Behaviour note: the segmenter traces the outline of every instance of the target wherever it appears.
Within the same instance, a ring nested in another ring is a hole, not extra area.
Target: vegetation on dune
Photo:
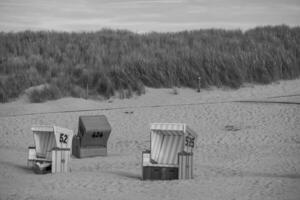
[[[276,26],[268,27],[260,27],[243,32],[238,30],[222,30],[216,29],[187,31],[175,33],[155,33],[137,34],[127,31],[105,29],[97,32],[85,33],[47,32],[33,32],[29,31],[14,33],[0,33],[0,101],[5,102],[12,98],[18,97],[24,90],[32,86],[47,84],[46,91],[34,91],[30,98],[32,102],[54,99],[64,96],[83,97],[87,86],[91,95],[99,94],[108,97],[117,93],[124,97],[130,96],[134,93],[140,94],[144,93],[144,86],[153,87],[187,87],[196,88],[198,83],[198,77],[201,76],[201,87],[213,86],[228,86],[234,88],[240,87],[244,82],[267,83],[282,79],[292,79],[300,76],[300,27]]]

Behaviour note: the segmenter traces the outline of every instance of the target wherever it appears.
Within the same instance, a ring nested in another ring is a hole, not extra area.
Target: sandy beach
[[[183,88],[178,88],[178,94],[174,95],[171,89],[158,89],[146,88],[146,94],[128,99],[113,98],[103,101],[68,98],[42,103],[29,103],[25,96],[13,102],[0,105],[0,199],[116,199],[121,200],[166,199],[170,200],[181,199],[201,199],[206,200],[223,199],[227,200],[240,199],[268,199],[272,200],[281,199],[296,200],[300,199],[300,79],[288,81],[282,81],[267,85],[247,85],[237,90],[222,88],[215,88],[205,89],[198,93],[194,90]],[[38,175],[27,167],[27,147],[34,144],[31,126],[37,124],[53,124],[71,129],[77,133],[79,115],[95,115],[102,114],[106,115],[112,127],[112,132],[108,142],[108,157],[78,159],[71,157],[71,173]],[[141,154],[143,150],[150,148],[149,125],[153,122],[177,122],[186,123],[199,134],[194,154],[194,180],[155,181],[141,181]]]

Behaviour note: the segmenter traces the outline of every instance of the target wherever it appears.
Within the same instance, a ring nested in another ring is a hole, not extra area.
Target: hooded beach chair
[[[107,156],[107,144],[111,131],[111,127],[105,115],[92,115],[90,116],[80,116],[78,124],[78,133],[73,139],[72,149],[72,153],[75,157],[79,158],[99,156]]]
[[[193,162],[193,151],[197,134],[190,127],[185,124],[181,123],[153,123],[150,127],[150,145],[151,149],[143,152],[142,155],[142,169],[143,179],[150,179],[154,180],[157,179],[161,180],[172,179],[181,179],[192,178]]]
[[[70,158],[70,149],[72,144],[73,132],[74,131],[56,126],[35,126],[31,128],[33,134],[35,146],[28,147],[28,164],[33,168],[36,173],[46,173],[51,171],[52,173],[61,172],[65,172],[69,171],[68,165]]]

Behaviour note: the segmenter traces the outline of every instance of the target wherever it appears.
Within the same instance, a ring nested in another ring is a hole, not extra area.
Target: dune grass
[[[5,102],[17,97],[27,88],[41,84],[50,84],[58,94],[48,95],[50,99],[66,96],[81,97],[87,87],[90,95],[95,95],[99,94],[108,98],[117,93],[127,98],[135,93],[139,95],[145,92],[144,86],[159,88],[160,87],[184,87],[197,88],[199,75],[201,79],[201,86],[206,87],[210,86],[238,88],[245,82],[258,83],[264,84],[283,79],[291,79],[298,78],[300,74],[300,27],[270,26],[254,28],[247,31],[214,29],[204,30],[186,31],[174,33],[152,33],[138,34],[122,30],[112,30],[104,29],[98,32],[80,33],[52,32],[35,32],[29,31],[13,33],[0,33],[0,101]],[[32,101],[42,101],[47,100],[47,96],[41,99],[32,97]]]

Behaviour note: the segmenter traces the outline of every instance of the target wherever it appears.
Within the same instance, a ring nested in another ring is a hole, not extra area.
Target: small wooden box
[[[28,155],[27,166],[29,167],[33,167],[33,165],[36,159],[37,159],[36,154],[36,150],[34,146],[29,146],[28,149]]]
[[[52,164],[51,171],[52,173],[65,172],[69,172],[69,166],[68,166],[70,159],[70,149],[68,148],[53,148],[52,151]]]
[[[150,166],[144,166],[143,168],[143,172],[142,176],[143,180],[161,180],[161,169],[160,167]]]
[[[145,166],[150,164],[151,162],[150,163],[151,158],[150,160],[151,151],[150,150],[146,150],[142,152],[142,166]]]
[[[178,179],[178,167],[162,167],[161,170],[161,180],[171,180]]]
[[[179,153],[178,154],[178,159],[179,165],[178,178],[181,179],[192,179],[193,177],[193,153],[181,152]]]
[[[143,180],[171,180],[178,179],[178,169],[177,167],[173,167],[159,166],[151,165],[153,166],[143,166],[143,170],[142,177]]]

